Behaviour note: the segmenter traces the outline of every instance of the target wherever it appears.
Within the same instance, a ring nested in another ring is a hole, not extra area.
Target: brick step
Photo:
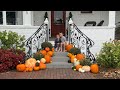
[[[45,64],[47,65],[47,68],[71,68],[73,64],[72,63],[64,62],[53,62],[49,64]]]

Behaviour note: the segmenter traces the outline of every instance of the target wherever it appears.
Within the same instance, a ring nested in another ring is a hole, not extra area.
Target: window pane
[[[0,25],[4,24],[3,23],[3,18],[2,11],[0,11]]]
[[[23,23],[23,16],[22,11],[10,11],[6,12],[6,19],[7,25],[22,25]]]
[[[58,24],[62,24],[63,22],[63,11],[54,11],[54,23]]]

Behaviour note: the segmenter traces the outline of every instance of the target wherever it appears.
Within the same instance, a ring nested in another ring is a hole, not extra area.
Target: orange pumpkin
[[[42,63],[41,61],[39,65],[40,69],[46,69],[47,65],[46,67],[46,64]]]
[[[82,65],[78,64],[80,65],[76,65],[76,69],[78,72],[79,68],[82,68]]]
[[[40,53],[45,56],[47,54],[46,50],[40,50]]]
[[[26,72],[30,71],[29,70],[29,68],[27,68],[23,71]]]
[[[72,54],[70,53],[69,52],[67,56],[70,58],[71,58]]]
[[[73,45],[72,44],[68,44],[67,46],[66,44],[66,49],[68,53],[72,47],[73,49]]]
[[[32,68],[36,71],[38,71],[40,69],[39,64],[37,61],[36,64],[34,68]]]
[[[70,59],[72,64],[73,63],[74,63],[75,56],[73,54]]]
[[[50,63],[51,59],[52,58],[48,55],[44,55],[46,56],[44,57],[46,61],[46,63]]]
[[[96,74],[97,72],[98,74],[99,70],[98,64],[92,64],[90,67],[91,72]]]
[[[20,71],[21,72],[25,70],[26,68],[25,64],[18,64],[16,67],[17,71]]]
[[[52,48],[52,52],[54,52],[54,48]]]
[[[77,60],[84,60],[85,59],[85,55],[83,54],[77,54],[76,56]]]
[[[47,55],[51,56],[52,57],[53,56],[53,52],[52,51],[48,51]]]
[[[45,49],[46,52],[50,51],[50,49],[51,48],[47,47]]]
[[[29,68],[28,71],[31,72],[33,71],[33,68]]]

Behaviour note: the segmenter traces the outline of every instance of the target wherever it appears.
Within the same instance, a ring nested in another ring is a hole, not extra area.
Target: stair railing
[[[38,29],[33,35],[32,33],[32,37],[31,35],[25,42],[26,50],[26,58],[28,58],[32,57],[32,55],[38,51],[41,47],[41,44],[46,41],[49,41],[49,37],[48,24],[48,18],[46,18],[44,22]]]
[[[68,26],[69,24],[68,29],[69,27],[68,33],[69,39],[68,37],[69,43],[70,43],[74,45],[74,47],[80,48],[81,52],[81,53],[85,54],[86,58],[90,59],[92,61],[90,62],[95,62],[96,61],[94,56],[91,52],[90,49],[95,43],[81,31],[73,22],[71,18],[70,18],[69,22]]]

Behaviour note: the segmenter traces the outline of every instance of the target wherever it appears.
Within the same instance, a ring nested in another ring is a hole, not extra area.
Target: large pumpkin
[[[42,63],[41,61],[39,65],[40,69],[46,69],[47,65],[46,67],[46,64]]]
[[[29,58],[27,61],[26,59],[25,66],[29,68],[33,68],[34,67],[36,63],[36,59],[32,58]]]
[[[77,60],[84,60],[85,59],[85,55],[83,54],[77,54],[76,56]]]
[[[78,64],[80,65],[77,65],[75,66],[77,71],[80,69],[78,68],[82,68],[82,65]]]
[[[51,57],[49,55],[45,55],[45,57],[44,57],[46,61],[46,63],[50,63],[51,61]]]
[[[47,54],[48,55],[52,57],[53,56],[53,52],[52,51],[48,51]]]
[[[46,52],[50,51],[50,49],[51,48],[47,47],[45,49]]]
[[[97,72],[98,74],[99,70],[98,64],[92,64],[90,67],[91,72],[96,74]]]
[[[68,53],[72,47],[73,49],[73,45],[72,44],[68,44],[67,46],[66,44],[66,49]]]
[[[72,64],[73,63],[74,63],[75,56],[73,54],[70,59]]]
[[[17,71],[20,71],[21,72],[25,70],[26,68],[25,64],[18,64],[16,67]]]
[[[47,54],[46,50],[40,50],[40,53],[45,56]]]

